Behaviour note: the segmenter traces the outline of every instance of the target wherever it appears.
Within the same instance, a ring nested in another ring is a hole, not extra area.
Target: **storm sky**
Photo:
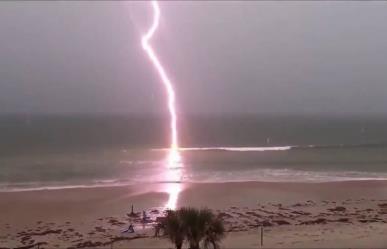
[[[343,114],[370,113],[387,113],[387,2],[281,2],[178,2],[160,2],[162,14],[160,26],[152,43],[176,87],[180,113],[190,113],[325,113]],[[148,2],[95,1],[39,2],[18,1],[0,3],[0,113],[19,112],[26,113],[162,113],[166,112],[164,91],[153,68],[141,47],[141,36],[149,27],[151,20],[151,8]]]

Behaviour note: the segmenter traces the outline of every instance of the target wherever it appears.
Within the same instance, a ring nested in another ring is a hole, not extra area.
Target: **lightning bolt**
[[[153,21],[152,25],[146,34],[142,36],[142,46],[157,71],[164,86],[168,97],[167,105],[168,107],[170,118],[170,126],[171,138],[167,162],[168,169],[165,173],[166,180],[169,182],[166,187],[166,191],[169,195],[168,201],[166,204],[166,209],[176,209],[178,197],[182,189],[180,185],[181,175],[180,164],[181,166],[181,158],[179,152],[177,123],[176,100],[174,87],[156,54],[149,42],[158,28],[160,16],[160,9],[157,1],[152,1],[153,13]]]
[[[152,37],[157,29],[159,25],[160,13],[160,9],[157,1],[151,1],[154,15],[152,25],[146,34],[142,38],[142,46],[158,73],[165,88],[168,98],[168,102],[167,104],[169,112],[170,118],[170,122],[171,142],[169,151],[168,164],[171,167],[176,164],[179,163],[180,159],[178,140],[177,118],[176,107],[176,100],[174,88],[172,83],[168,77],[161,63],[153,49],[149,43],[149,41]]]

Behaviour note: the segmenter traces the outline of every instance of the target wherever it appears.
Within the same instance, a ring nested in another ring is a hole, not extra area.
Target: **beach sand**
[[[262,182],[208,183],[197,183],[185,184],[178,200],[178,206],[208,207],[221,216],[226,224],[227,236],[222,244],[222,248],[261,248],[260,231],[263,226],[263,247],[270,248],[349,248],[387,248],[387,181],[348,181],[346,182],[314,183],[268,183]],[[154,231],[152,225],[143,225],[140,218],[129,218],[126,214],[130,212],[131,204],[140,217],[142,211],[146,210],[151,219],[161,216],[169,195],[164,192],[165,184],[150,184],[146,186],[132,186],[81,188],[0,193],[0,248],[28,248],[33,245],[40,244],[40,248],[89,248],[93,247],[118,248],[174,248],[167,239],[153,236]],[[136,231],[133,235],[120,233],[132,222]]]

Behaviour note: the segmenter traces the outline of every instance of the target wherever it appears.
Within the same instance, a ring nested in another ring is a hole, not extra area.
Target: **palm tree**
[[[199,214],[201,213],[198,209],[190,208],[182,208],[178,211],[179,213],[181,218],[185,229],[185,234],[189,244],[189,248],[192,249],[199,249],[199,244],[201,240],[204,236],[205,228],[205,218]]]
[[[200,249],[200,243],[203,242],[203,246],[207,249],[209,248],[218,249],[220,241],[225,237],[225,231],[222,220],[214,215],[209,209],[181,208],[180,210],[174,211],[169,210],[162,225],[163,226],[168,237],[175,245],[177,249],[181,249],[182,246],[185,239],[187,240],[190,249]]]
[[[171,242],[175,244],[176,249],[181,249],[184,241],[185,235],[185,233],[182,221],[179,216],[177,212],[168,209],[166,217],[163,221],[162,227],[163,227],[165,231],[164,231],[166,235],[167,235]]]
[[[185,208],[181,208],[179,211],[185,229],[186,237],[189,243],[189,249],[200,249],[200,242],[204,239],[204,246],[209,249],[209,245],[213,245],[214,249],[218,248],[219,241],[224,237],[224,229],[223,224],[221,220],[216,218],[214,214],[210,210],[205,208],[203,209]]]
[[[205,249],[209,249],[211,245],[213,249],[219,249],[220,247],[220,242],[225,236],[225,229],[222,220],[219,218],[217,218],[211,222],[206,232],[203,243]]]

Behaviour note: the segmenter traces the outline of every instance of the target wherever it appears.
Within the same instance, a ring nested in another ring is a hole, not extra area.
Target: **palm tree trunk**
[[[182,245],[183,243],[179,241],[176,241],[175,243],[176,249],[181,249],[182,247]]]
[[[196,242],[190,242],[190,246],[189,249],[200,249],[199,243],[195,241]]]

